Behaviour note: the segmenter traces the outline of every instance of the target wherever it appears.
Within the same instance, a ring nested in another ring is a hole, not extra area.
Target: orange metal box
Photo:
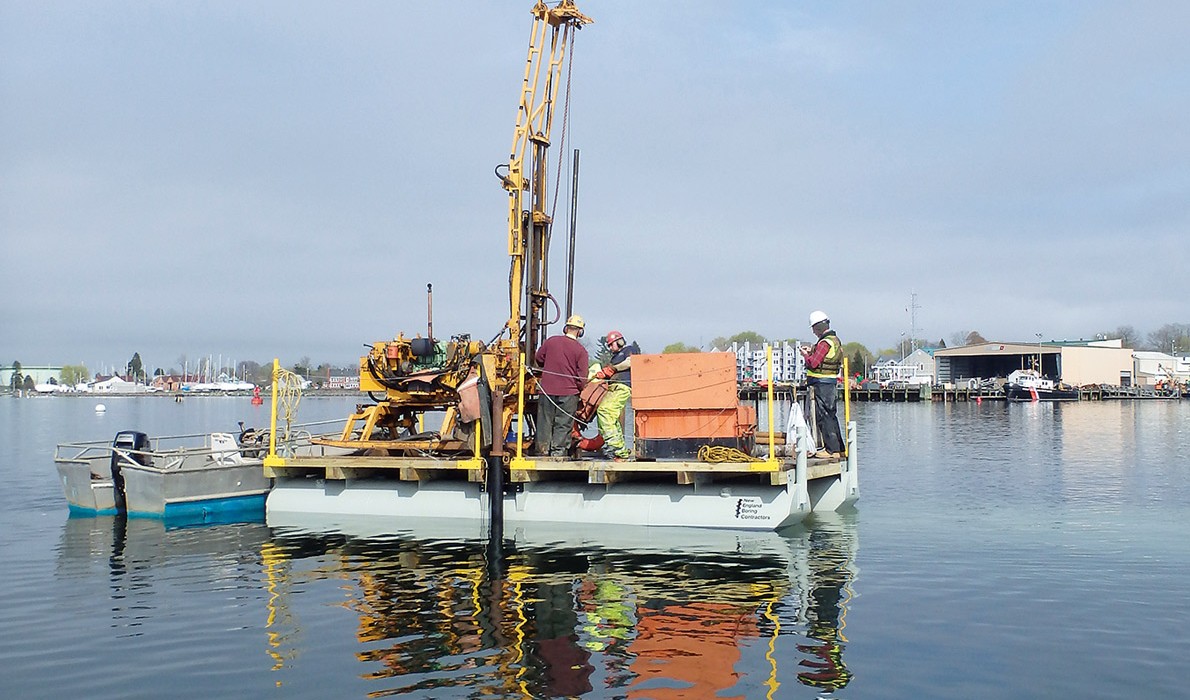
[[[632,404],[635,411],[662,409],[719,409],[733,411],[738,404],[736,373],[736,356],[731,353],[713,352],[709,353],[641,354],[633,355],[631,363]]]
[[[756,428],[756,412],[751,406],[737,406],[733,409],[645,410],[635,412],[634,428],[636,438],[643,440],[658,439],[669,439],[738,438],[753,433]]]

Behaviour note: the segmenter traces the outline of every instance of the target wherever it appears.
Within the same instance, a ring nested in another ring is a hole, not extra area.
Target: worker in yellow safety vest
[[[841,342],[834,331],[830,329],[830,320],[822,310],[816,310],[809,315],[809,323],[818,340],[812,349],[808,346],[800,346],[807,368],[807,382],[815,391],[815,415],[818,428],[827,457],[840,457],[844,449],[836,413],[836,391],[838,376],[842,365],[843,353]]]

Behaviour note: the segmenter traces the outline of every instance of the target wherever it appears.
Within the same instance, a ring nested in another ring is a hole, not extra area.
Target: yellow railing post
[[[767,466],[774,471],[779,470],[779,463],[775,454],[775,429],[774,406],[774,374],[772,344],[766,344],[766,354],[768,389],[767,395],[768,431],[768,458],[766,462]],[[788,443],[788,435],[785,439]]]
[[[510,462],[510,469],[535,469],[535,461],[523,459],[523,450],[524,414],[525,355],[522,351],[520,355],[520,362],[518,380],[517,435],[516,455]]]
[[[847,455],[847,428],[850,424],[850,375],[848,358],[844,357],[842,366],[844,378],[844,404],[845,408],[844,431],[844,437],[843,444],[844,450],[843,454]]]
[[[273,363],[271,409],[269,440],[269,450],[264,462],[264,467],[271,467],[284,466],[285,460],[276,454],[276,436],[277,420],[278,388],[280,376],[279,358],[275,358]]]
[[[468,460],[458,460],[457,467],[461,469],[479,469],[483,468],[485,464],[481,454],[481,442],[482,420],[477,418],[475,422],[474,433],[474,449],[473,458]]]

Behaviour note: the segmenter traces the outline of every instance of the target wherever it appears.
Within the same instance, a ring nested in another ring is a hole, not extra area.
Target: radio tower
[[[917,302],[917,294],[912,292],[911,293],[911,303],[909,309],[911,321],[910,338],[911,349],[910,352],[916,350],[916,336],[917,332],[916,317],[917,311],[920,307]]]

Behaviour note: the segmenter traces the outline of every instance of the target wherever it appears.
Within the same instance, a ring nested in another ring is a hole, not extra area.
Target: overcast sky
[[[1190,323],[1186,281],[1190,264],[1190,2],[765,2],[578,0],[595,22],[580,33],[574,50],[569,142],[555,128],[553,158],[581,149],[575,306],[596,334],[616,327],[651,352],[678,340],[695,346],[747,329],[772,337],[808,338],[807,313],[825,309],[843,340],[887,349],[911,330],[910,295],[917,294],[916,335],[933,340],[976,329],[989,339],[1079,338],[1127,324],[1144,334],[1166,323]],[[425,330],[425,284],[434,283],[435,335],[466,333],[487,340],[507,316],[506,195],[491,171],[509,156],[533,2],[0,2],[0,363],[121,365],[137,350],[149,369],[219,352],[240,359],[352,363],[366,343]],[[556,210],[553,280],[563,302],[567,192]]]

